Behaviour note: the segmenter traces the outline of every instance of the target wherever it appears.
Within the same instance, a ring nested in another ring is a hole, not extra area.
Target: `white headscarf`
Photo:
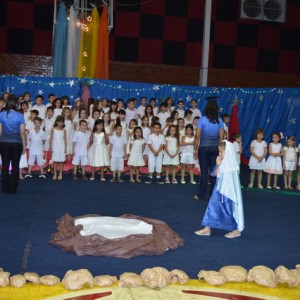
[[[238,172],[239,170],[239,166],[237,161],[234,147],[232,143],[226,140],[225,142],[226,144],[224,157],[221,164],[220,164],[217,176],[218,180],[217,190],[224,196],[230,199],[234,203],[233,208],[233,215],[238,225],[238,230],[241,231],[244,229],[243,200],[242,202],[241,186]]]

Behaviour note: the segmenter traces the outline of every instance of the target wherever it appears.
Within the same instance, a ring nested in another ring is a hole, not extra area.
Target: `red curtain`
[[[97,53],[96,74],[96,78],[107,79],[109,79],[109,68],[108,64],[109,60],[109,37],[108,24],[107,5],[104,5],[102,13],[100,19],[100,23],[98,33],[98,49]]]

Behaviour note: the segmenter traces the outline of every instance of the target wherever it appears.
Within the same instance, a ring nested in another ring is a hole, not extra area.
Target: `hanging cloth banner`
[[[77,77],[83,77],[94,78],[96,73],[96,68],[97,48],[98,50],[97,44],[97,40],[99,24],[99,17],[98,13],[97,8],[93,8],[92,13],[92,18],[91,22],[88,22],[87,27],[84,28],[82,32],[80,49],[79,54],[78,66],[78,70]]]
[[[67,77],[76,77],[77,75],[78,64],[78,60],[80,45],[82,31],[80,27],[78,26],[77,25],[77,15],[74,9],[74,8],[73,4],[70,8],[69,21],[68,37],[67,56],[67,74],[66,72]]]
[[[104,5],[102,13],[100,18],[100,22],[98,34],[98,48],[97,55],[96,74],[96,78],[107,79],[109,78],[109,39],[108,22],[107,5]]]
[[[56,26],[55,29],[54,49],[53,66],[53,76],[56,77],[65,77],[66,75],[67,59],[67,51],[68,29],[68,23],[65,4],[62,2],[59,7],[59,9]]]

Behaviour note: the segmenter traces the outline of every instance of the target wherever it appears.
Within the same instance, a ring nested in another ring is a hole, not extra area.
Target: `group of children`
[[[248,186],[249,188],[253,188],[253,186],[256,172],[257,174],[258,189],[263,189],[262,181],[263,171],[267,173],[267,189],[272,189],[271,180],[273,174],[273,188],[277,190],[281,188],[278,185],[278,175],[283,173],[284,183],[284,190],[293,190],[292,182],[293,172],[298,169],[296,190],[300,190],[300,156],[298,159],[298,151],[300,155],[300,145],[296,148],[295,136],[289,136],[287,137],[285,146],[282,146],[281,142],[280,142],[283,137],[281,133],[275,131],[272,135],[272,141],[268,146],[264,139],[264,129],[257,129],[255,133],[255,140],[252,141],[250,145],[250,150],[251,154],[249,162],[250,171],[250,182]],[[270,156],[266,159],[267,154]]]
[[[121,99],[115,102],[111,102],[106,99],[96,101],[92,97],[86,107],[81,99],[76,99],[73,108],[67,96],[59,98],[52,94],[48,95],[48,103],[44,105],[44,98],[39,94],[35,99],[35,105],[31,104],[29,93],[25,93],[19,100],[19,111],[24,114],[26,125],[28,154],[23,154],[20,163],[20,178],[23,179],[23,169],[28,167],[28,172],[24,178],[32,177],[32,168],[36,162],[40,169],[40,177],[45,179],[44,170],[44,165],[53,165],[53,180],[61,180],[63,176],[63,166],[66,161],[74,165],[73,179],[77,181],[79,166],[81,171],[81,179],[86,180],[94,180],[96,171],[100,169],[100,180],[105,181],[105,169],[110,168],[113,176],[110,182],[123,182],[121,176],[124,169],[124,161],[127,160],[130,176],[130,182],[140,182],[140,168],[148,164],[149,184],[155,180],[162,184],[161,175],[162,169],[165,165],[165,183],[178,183],[176,177],[177,170],[181,170],[180,183],[186,184],[186,169],[189,170],[190,183],[195,185],[194,176],[195,166],[200,170],[198,162],[193,155],[194,141],[194,133],[201,113],[197,106],[197,100],[191,100],[191,107],[185,111],[183,101],[178,101],[176,109],[170,96],[157,108],[155,99],[150,99],[149,106],[145,97],[140,99],[140,105],[136,110],[137,99],[130,99],[127,104]],[[298,180],[297,189],[300,190],[300,157],[297,163],[298,150],[293,136],[288,137],[286,145],[282,147],[280,133],[274,133],[269,148],[264,140],[264,132],[261,128],[255,132],[255,139],[250,146],[251,157],[249,162],[250,172],[250,179],[249,188],[253,187],[256,171],[257,173],[258,188],[263,188],[262,183],[263,170],[267,173],[267,189],[272,188],[271,181],[272,173],[274,178],[273,188],[278,189],[278,175],[284,173],[284,189],[292,189],[292,176],[298,165]],[[238,162],[242,153],[242,146],[241,135],[237,133],[234,137],[234,145]],[[223,115],[224,124],[228,123],[230,115]],[[92,173],[89,179],[86,174],[87,165]],[[5,103],[0,98],[0,111]],[[229,128],[224,125],[225,137]]]

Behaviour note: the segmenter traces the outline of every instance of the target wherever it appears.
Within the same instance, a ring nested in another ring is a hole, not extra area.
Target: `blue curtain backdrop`
[[[244,154],[249,157],[249,149],[251,141],[254,139],[254,133],[257,128],[263,128],[265,131],[265,139],[269,144],[273,132],[278,131],[283,132],[284,136],[295,135],[297,143],[296,146],[300,143],[300,88],[233,88],[186,86],[180,86],[129,82],[83,79],[75,78],[31,77],[0,76],[0,90],[3,92],[8,91],[17,95],[21,95],[25,92],[30,92],[32,101],[39,94],[45,96],[45,103],[47,103],[47,95],[53,93],[57,96],[69,95],[72,104],[77,97],[80,97],[83,85],[88,84],[91,96],[98,100],[105,98],[115,101],[120,98],[126,101],[130,98],[135,97],[139,100],[143,96],[147,97],[148,101],[152,97],[157,99],[158,106],[166,97],[172,96],[176,105],[178,100],[184,100],[186,108],[189,108],[191,99],[197,99],[199,108],[203,113],[206,103],[205,97],[213,95],[219,96],[218,101],[221,112],[231,114],[232,100],[239,99],[239,108],[238,113],[240,128],[243,139],[243,146]],[[285,143],[285,139],[281,142]]]
[[[62,2],[59,7],[59,10],[57,20],[55,27],[54,49],[53,66],[53,76],[62,77],[66,77],[67,65],[67,52],[68,44],[67,46],[68,38],[68,22],[67,18],[66,7],[64,3]]]

